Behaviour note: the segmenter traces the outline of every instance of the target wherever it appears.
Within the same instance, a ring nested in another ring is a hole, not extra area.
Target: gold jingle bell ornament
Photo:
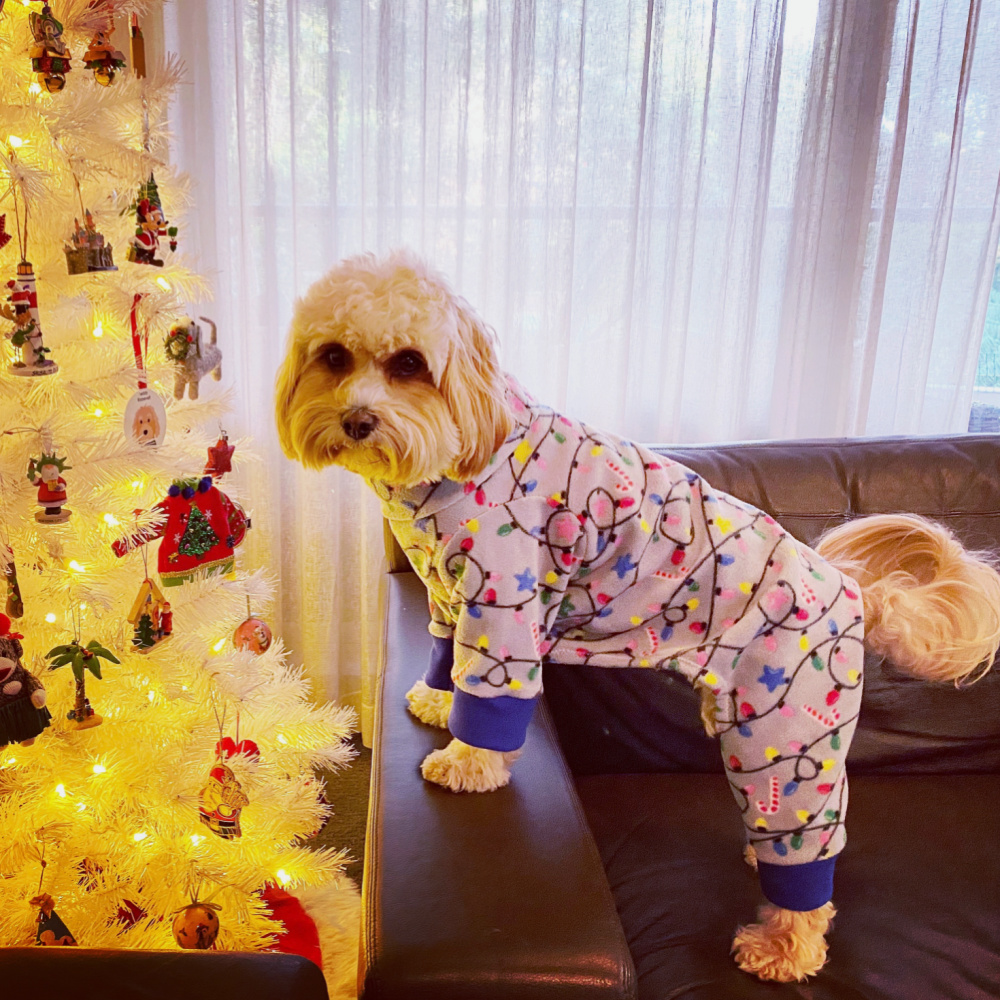
[[[267,651],[272,641],[272,632],[267,623],[257,617],[249,617],[238,626],[233,635],[233,644],[238,649],[252,652],[259,655]]]
[[[220,924],[217,912],[220,908],[217,904],[209,903],[195,902],[177,912],[172,925],[172,930],[175,941],[182,949],[208,950],[215,944],[220,928]]]

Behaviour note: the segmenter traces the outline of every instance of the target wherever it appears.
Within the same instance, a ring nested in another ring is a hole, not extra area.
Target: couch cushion
[[[638,973],[640,1000],[780,1000],[793,997],[814,1000],[977,1000],[1000,995],[1000,783],[995,776],[864,776],[851,779],[847,847],[838,860],[834,900],[839,912],[830,939],[829,963],[808,985],[764,984],[738,970],[728,953],[737,924],[753,920],[760,897],[756,875],[742,860],[742,823],[724,777],[712,775],[597,775],[578,779],[578,791],[603,859]]]

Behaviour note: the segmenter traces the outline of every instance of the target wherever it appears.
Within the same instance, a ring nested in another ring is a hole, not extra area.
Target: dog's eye
[[[428,369],[424,358],[419,352],[412,350],[404,350],[391,357],[386,364],[386,369],[390,377],[401,378],[410,378],[426,373]]]
[[[330,370],[339,373],[343,372],[350,368],[352,360],[352,355],[343,345],[337,344],[332,344],[324,349],[322,356],[324,362]]]

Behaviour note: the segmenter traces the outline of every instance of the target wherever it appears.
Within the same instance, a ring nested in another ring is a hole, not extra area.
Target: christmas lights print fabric
[[[843,848],[847,790],[844,762],[858,716],[862,690],[863,616],[859,587],[783,530],[770,516],[712,487],[691,470],[660,455],[539,406],[512,381],[508,397],[518,425],[475,483],[440,482],[403,490],[373,482],[393,531],[429,591],[432,635],[454,639],[452,731],[467,743],[501,749],[490,729],[515,718],[519,746],[530,718],[529,702],[541,692],[541,661],[608,667],[644,667],[675,671],[715,692],[722,752],[729,782],[761,861],[780,865],[801,864],[835,856]],[[454,728],[456,714],[465,719],[461,733]]]

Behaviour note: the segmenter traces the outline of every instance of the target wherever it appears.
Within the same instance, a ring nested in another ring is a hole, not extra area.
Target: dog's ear
[[[514,422],[506,403],[506,382],[497,357],[493,335],[463,299],[457,299],[455,303],[458,337],[451,347],[449,358],[440,380],[440,390],[459,432],[461,447],[448,476],[459,481],[470,479],[484,469],[490,457],[505,441]]]
[[[293,332],[289,341],[289,347],[285,358],[278,371],[276,379],[275,414],[280,444],[285,455],[292,460],[298,460],[300,456],[292,433],[292,404],[306,358],[305,348],[296,339]]]

